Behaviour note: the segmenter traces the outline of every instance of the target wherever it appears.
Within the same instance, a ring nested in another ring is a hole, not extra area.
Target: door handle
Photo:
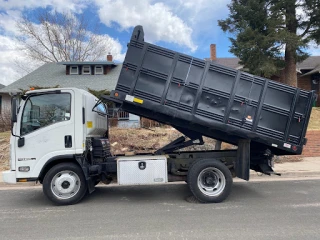
[[[72,146],[72,136],[71,135],[67,135],[64,137],[65,141],[65,148],[71,148]]]

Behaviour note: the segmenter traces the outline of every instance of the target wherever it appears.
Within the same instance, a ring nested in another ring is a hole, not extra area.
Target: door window
[[[23,135],[27,134],[36,130],[62,121],[66,121],[70,120],[71,114],[71,95],[67,93],[63,93],[59,94],[45,94],[36,96],[32,96],[28,98],[26,103],[22,114],[21,133],[19,134]]]

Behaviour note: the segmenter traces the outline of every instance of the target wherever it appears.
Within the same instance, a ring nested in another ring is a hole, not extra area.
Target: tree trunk
[[[284,82],[289,85],[297,87],[297,82],[296,61],[296,55],[297,45],[295,37],[296,37],[298,22],[297,24],[296,13],[296,9],[295,0],[289,0],[287,1],[286,2],[286,24],[287,32],[288,34],[286,39],[285,56],[285,68],[284,72],[285,76],[285,80]]]
[[[285,76],[284,83],[292,86],[297,87],[297,79],[296,64],[295,49],[291,49],[293,48],[288,44],[286,44],[285,55],[285,70],[284,74]]]

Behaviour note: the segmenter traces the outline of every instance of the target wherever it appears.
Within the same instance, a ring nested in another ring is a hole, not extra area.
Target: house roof
[[[0,89],[1,89],[5,87],[5,85],[1,84],[0,85]]]
[[[318,64],[315,68],[308,72],[302,75],[301,76],[301,77],[310,75],[318,73],[320,73],[320,64]]]
[[[297,63],[297,69],[300,70],[312,70],[316,68],[320,65],[320,56],[310,56],[305,60],[299,63]],[[216,61],[212,61],[214,62],[221,65],[236,69],[241,69],[243,66],[239,64],[240,59],[238,58],[217,58],[217,60]],[[205,60],[210,61],[211,61],[210,58],[205,58]]]
[[[310,70],[316,68],[320,63],[320,56],[311,56],[309,57],[305,60],[302,62],[297,64],[297,68],[300,70],[307,69],[305,70]]]
[[[93,62],[95,61],[88,62],[72,61],[68,62],[58,62],[57,64],[70,66],[71,65],[104,65],[102,66],[109,65],[117,65],[112,61],[99,61]]]
[[[119,76],[122,68],[122,64],[115,65],[108,74],[104,75],[66,75],[66,66],[60,64],[54,63],[46,63],[34,71],[11,84],[1,89],[0,88],[0,93],[18,92],[22,89],[28,89],[32,86],[47,87],[52,87],[58,85],[61,87],[74,87],[86,90],[89,88],[95,90],[114,90]]]
[[[218,58],[214,61],[213,61],[209,58],[205,58],[206,61],[211,61],[217,64],[218,64],[228,67],[236,69],[241,69],[243,66],[239,64],[240,59],[238,58]]]
[[[215,62],[218,64],[229,67],[236,69],[241,69],[243,66],[239,64],[240,59],[238,58],[218,58]]]

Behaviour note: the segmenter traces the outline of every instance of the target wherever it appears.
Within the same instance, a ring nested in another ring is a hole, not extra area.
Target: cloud
[[[100,18],[103,23],[110,27],[115,23],[119,24],[121,32],[137,25],[143,25],[146,35],[146,40],[153,42],[162,41],[169,42],[188,47],[191,51],[195,51],[197,48],[196,44],[192,41],[192,29],[183,20],[173,13],[171,8],[167,5],[161,2],[152,3],[150,0],[135,0],[134,4],[128,4],[128,1],[122,0],[94,0],[99,8],[98,12]]]
[[[62,12],[69,11],[76,13],[80,13],[90,4],[89,1],[85,0],[18,0],[14,1],[0,0],[0,9],[7,11],[8,10],[23,10],[28,9],[43,8],[50,7],[55,8],[58,12]]]
[[[22,77],[23,73],[15,63],[15,61],[22,63],[26,66],[30,66],[30,61],[27,61],[24,57],[23,53],[19,51],[15,50],[20,47],[19,44],[14,38],[6,36],[1,36],[0,34],[0,69],[1,73],[0,78],[0,83],[7,85],[13,82],[19,78]]]
[[[105,52],[107,53],[111,53],[113,56],[113,60],[121,62],[124,60],[125,54],[126,53],[122,53],[123,48],[118,39],[115,39],[106,34],[102,35],[95,35],[98,37],[99,41],[99,43],[105,46]],[[100,60],[106,60],[107,54],[106,54],[105,58]]]
[[[20,35],[19,34],[21,33],[17,30],[16,25],[16,20],[18,20],[21,16],[21,12],[16,10],[7,10],[9,11],[0,13],[0,30],[6,34]]]

